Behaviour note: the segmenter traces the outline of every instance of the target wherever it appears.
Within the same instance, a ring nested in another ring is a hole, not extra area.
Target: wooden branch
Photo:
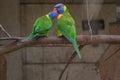
[[[4,37],[0,38],[0,40],[21,40],[26,38],[23,37]]]
[[[70,63],[71,61],[72,63],[72,60],[76,57],[77,53],[74,51],[70,58],[69,57],[68,61],[65,66],[61,73],[60,72],[59,80],[61,80],[64,73],[68,67]],[[85,46],[81,45],[79,46],[79,50],[80,50]]]
[[[0,49],[0,55],[12,52],[22,48],[25,47],[36,45],[45,46],[49,46],[64,45],[68,45],[70,44],[66,39],[62,37],[63,38],[56,37],[52,36],[54,37],[45,37],[37,39],[38,38],[33,39],[29,41],[25,41],[19,40],[19,39],[13,42],[6,45],[1,46]],[[97,43],[97,44],[101,43],[116,44],[120,44],[120,36],[118,35],[96,35],[92,36],[92,40],[90,35],[79,35],[78,34],[77,39],[78,44],[83,45],[85,45]]]

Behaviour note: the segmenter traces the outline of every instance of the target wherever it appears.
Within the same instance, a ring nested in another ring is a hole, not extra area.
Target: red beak
[[[54,8],[53,11],[57,12],[57,8]]]

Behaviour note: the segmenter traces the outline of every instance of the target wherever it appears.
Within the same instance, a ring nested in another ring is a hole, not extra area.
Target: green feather
[[[42,16],[36,19],[36,20],[33,25],[33,30],[31,34],[26,38],[26,40],[30,40],[40,35],[44,35],[47,36],[48,34],[48,32],[52,26],[52,19],[47,15],[43,15],[45,16]]]
[[[38,36],[40,34],[35,34],[31,33],[26,39],[26,41],[30,40]]]
[[[75,40],[73,43],[73,46],[79,58],[81,58],[80,52],[77,44]]]
[[[75,22],[71,15],[70,14],[68,10],[64,12],[60,18],[58,18],[57,25],[58,30],[61,32],[62,32],[63,36],[66,36],[64,37],[72,43],[75,50],[78,55],[79,58],[81,58],[80,52],[77,45],[76,39],[76,35]]]

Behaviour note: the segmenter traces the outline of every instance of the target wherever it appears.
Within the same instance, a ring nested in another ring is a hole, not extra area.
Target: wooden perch
[[[21,40],[25,38],[22,37],[2,37],[4,38],[0,38],[0,40]]]
[[[64,38],[63,37],[61,38],[53,36],[54,37],[45,37],[37,39],[38,38],[28,41],[24,41],[17,39],[19,40],[13,41],[13,42],[6,45],[1,46],[0,49],[0,55],[12,52],[22,48],[25,47],[36,45],[43,46],[49,46],[64,45],[70,45],[70,43]],[[78,34],[77,39],[78,44],[83,45],[85,45],[97,43],[97,44],[101,43],[116,44],[120,44],[120,36],[118,35],[96,35],[92,36],[92,40],[90,35],[79,35]],[[8,37],[7,39],[9,40]]]

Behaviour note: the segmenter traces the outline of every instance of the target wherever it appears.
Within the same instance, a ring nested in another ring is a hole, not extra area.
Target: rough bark
[[[50,37],[42,37],[33,39],[29,41],[24,41],[23,38],[0,38],[0,40],[16,40],[11,43],[3,45],[5,44],[3,44],[0,48],[0,55],[1,55],[12,52],[25,47],[32,46],[37,46],[35,45],[44,46],[63,46],[61,45],[66,46],[71,45],[69,41],[68,41],[63,37],[56,37],[54,36]],[[94,35],[93,34],[92,39],[90,35],[79,35],[78,34],[77,39],[78,44],[82,45],[95,44],[95,43],[100,44],[106,43],[109,44],[120,44],[120,36],[118,35]]]

